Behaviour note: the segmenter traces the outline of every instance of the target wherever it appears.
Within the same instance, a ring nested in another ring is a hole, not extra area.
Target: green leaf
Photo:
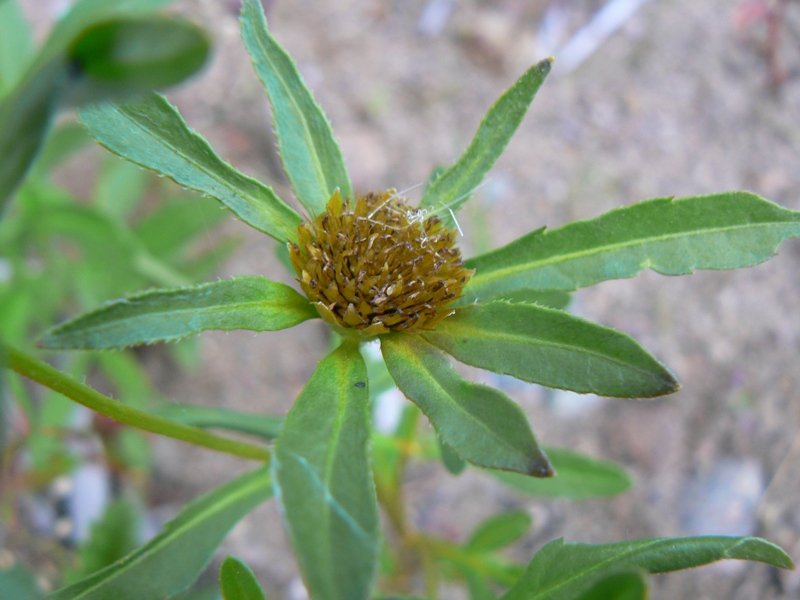
[[[785,209],[756,195],[744,192],[730,192],[719,194],[678,199],[658,198],[611,211],[595,219],[575,222],[554,230],[538,229],[497,250],[466,261],[465,267],[477,270],[465,290],[461,303],[497,296],[510,289],[531,288],[542,290],[573,290],[610,279],[631,278],[648,267],[664,275],[684,275],[699,269],[731,269],[755,265],[768,259],[775,254],[779,244],[787,238],[800,235],[800,212]]]
[[[314,216],[323,213],[328,201],[337,187],[344,199],[352,197],[351,185],[340,149],[335,139],[329,122],[303,81],[295,63],[289,55],[269,33],[266,19],[260,0],[244,0],[241,15],[242,37],[255,69],[269,97],[279,153],[286,173],[298,201]]]
[[[237,557],[230,555],[222,562],[220,573],[220,582],[224,600],[266,600],[264,593],[259,584],[254,574],[247,564]]]
[[[525,115],[530,104],[551,68],[553,58],[548,58],[529,68],[495,103],[483,119],[472,141],[459,160],[436,178],[426,189],[420,204],[421,207],[431,207],[438,212],[444,209],[450,209],[438,214],[451,228],[455,223],[449,211],[455,211],[466,201],[504,150]]]
[[[139,543],[139,522],[141,518],[139,507],[129,498],[121,498],[108,505],[102,518],[92,526],[88,541],[81,547],[79,553],[80,569],[67,576],[66,581],[71,582],[76,582],[104,568],[121,559],[135,549]]]
[[[200,428],[219,428],[257,436],[269,440],[276,438],[283,427],[284,417],[245,412],[228,409],[187,404],[166,404],[155,413],[173,421]]]
[[[366,368],[355,343],[349,340],[322,361],[290,411],[275,445],[273,463],[276,494],[280,501],[294,549],[310,596],[318,600],[357,600],[366,598],[370,591],[380,549],[377,501],[368,458],[369,424],[369,400]]]
[[[426,414],[440,436],[465,459],[479,466],[514,471],[537,477],[548,477],[552,475],[551,465],[537,444],[524,413],[512,400],[496,389],[467,382],[458,375],[444,353],[417,336],[399,333],[393,333],[381,338],[381,345],[386,364],[399,389]]]
[[[565,312],[531,304],[512,304],[503,300],[485,304],[476,304],[458,309],[455,314],[442,321],[435,330],[423,334],[426,339],[464,363],[549,387],[616,397],[651,397],[674,392],[680,387],[671,373],[634,340],[625,334],[580,318]]]
[[[170,600],[224,600],[224,599],[218,585],[209,585],[199,584],[177,595],[170,598]]]
[[[541,290],[526,288],[505,291],[492,298],[484,298],[480,301],[483,303],[494,300],[504,300],[515,303],[519,303],[536,304],[550,308],[562,310],[566,308],[571,301],[571,294],[563,291]],[[465,305],[469,303],[459,301],[456,305]]]
[[[239,477],[189,503],[174,519],[166,524],[158,535],[129,555],[84,580],[48,595],[48,600],[139,600],[145,598],[167,598],[187,588],[203,570],[230,529],[246,514],[271,496],[271,486],[267,468],[263,467]]]
[[[239,276],[229,279],[185,288],[146,291],[111,303],[60,325],[46,332],[40,342],[41,347],[53,349],[117,349],[135,345],[174,340],[211,329],[228,331],[238,329],[269,331],[287,328],[319,315],[306,299],[287,285],[255,276]]]
[[[112,2],[105,0],[80,0],[71,7],[69,11],[56,25],[48,37],[37,59],[37,63],[42,63],[48,61],[58,54],[65,51],[70,44],[85,30],[95,25],[117,19],[136,16],[157,10],[169,4],[175,0],[116,0]]]
[[[453,475],[460,475],[465,469],[467,465],[463,458],[446,442],[442,438],[437,436],[438,445],[442,461],[447,471]]]
[[[25,71],[34,55],[34,47],[31,29],[23,13],[17,0],[8,0],[0,3],[0,99],[9,90],[13,88]]]
[[[15,600],[40,600],[44,595],[37,584],[35,574],[19,565],[15,565],[9,569],[0,569],[0,591],[2,591],[4,597]]]
[[[532,524],[531,516],[526,511],[508,511],[491,517],[484,521],[475,529],[464,547],[465,551],[481,553],[499,550],[515,542],[525,534]]]
[[[639,570],[617,573],[600,578],[586,593],[580,595],[579,600],[646,600],[648,587],[645,574]]]
[[[490,473],[504,483],[524,493],[535,496],[556,497],[564,497],[579,499],[616,496],[628,490],[632,483],[626,471],[621,467],[613,463],[594,459],[567,449],[546,447],[545,450],[556,472],[556,476],[547,480],[529,478],[517,474],[498,471],[494,471]]]
[[[216,198],[247,224],[281,241],[295,241],[300,217],[276,195],[271,188],[239,172],[220,158],[204,138],[188,127],[176,109],[161,95],[153,94],[136,102],[123,105],[111,104],[88,107],[79,111],[79,116],[94,137],[109,150],[135,163],[171,178],[178,184]]]
[[[108,100],[152,90],[154,82],[160,85],[176,83],[190,72],[188,68],[197,62],[199,39],[207,52],[207,42],[202,31],[187,22],[161,18],[148,18],[146,26],[140,27],[124,18],[163,5],[163,0],[122,0],[118,2],[86,0],[78,3],[57,26],[17,86],[0,101],[0,173],[0,210],[22,180],[36,156],[60,106],[66,103],[77,105],[90,101]],[[146,54],[150,59],[153,48],[164,50],[170,43],[179,42],[180,51],[171,55],[161,53],[158,65],[165,68],[163,77],[148,71],[145,77],[113,78],[108,65],[115,64],[118,68],[126,61],[139,62]],[[155,44],[153,38],[156,32],[166,41]],[[98,36],[111,42],[100,46]],[[124,38],[117,37],[119,33],[125,33]],[[93,75],[87,75],[86,70],[92,71]]]
[[[56,110],[63,98],[67,83],[67,74],[60,64],[50,63],[26,78],[9,94],[0,101],[0,183],[0,218],[6,201],[16,189],[24,177],[35,158],[54,119]]]
[[[122,19],[101,23],[89,28],[70,44],[67,54],[71,68],[79,74],[70,86],[67,101],[78,106],[90,102],[129,97],[156,89],[161,89],[180,82],[197,71],[205,64],[210,52],[210,42],[206,33],[191,22],[178,19],[153,16],[146,16],[133,19]]]
[[[550,600],[579,598],[581,594],[588,592],[600,577],[618,572],[622,569],[638,568],[650,573],[660,573],[697,567],[724,559],[734,559],[759,561],[781,568],[793,568],[792,561],[786,553],[777,546],[759,538],[745,537],[702,536],[698,537],[643,539],[602,545],[567,543],[562,539],[554,540],[543,547],[535,556],[518,582],[503,596],[501,600]]]

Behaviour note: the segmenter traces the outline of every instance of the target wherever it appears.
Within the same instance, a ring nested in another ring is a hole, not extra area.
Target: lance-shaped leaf
[[[550,387],[614,397],[651,397],[675,392],[679,386],[668,370],[642,348],[635,340],[620,332],[577,317],[566,312],[530,304],[512,304],[503,300],[486,304],[477,304],[458,309],[455,314],[442,321],[435,330],[424,333],[425,338],[463,363]]]
[[[264,593],[257,580],[254,574],[247,564],[237,557],[230,555],[223,561],[220,570],[220,584],[224,600],[266,600]]]
[[[439,436],[466,460],[480,466],[517,472],[538,477],[548,477],[553,475],[552,467],[537,443],[522,409],[501,392],[493,388],[468,382],[459,376],[444,353],[416,335],[393,333],[382,338],[381,345],[386,364],[399,389],[426,414]]]
[[[344,198],[352,197],[351,185],[340,149],[335,139],[329,122],[303,81],[294,61],[270,34],[260,0],[244,0],[241,15],[242,38],[258,75],[269,97],[279,154],[284,168],[298,201],[313,215],[321,214],[337,187]]]
[[[781,568],[793,568],[791,559],[781,548],[760,538],[745,537],[701,536],[697,537],[645,539],[602,545],[567,543],[562,539],[554,540],[543,547],[535,556],[518,582],[503,596],[501,600],[564,600],[577,598],[594,586],[599,579],[622,570],[637,568],[650,573],[660,573],[697,567],[724,559],[737,559],[763,562]]]
[[[483,119],[472,141],[459,160],[437,177],[425,190],[420,206],[433,208],[442,219],[452,227],[455,223],[450,212],[458,209],[481,182],[507,145],[526,113],[528,108],[551,68],[553,58],[548,58],[529,68],[495,103]]]
[[[287,285],[254,276],[241,276],[196,286],[164,290],[151,290],[112,302],[49,330],[40,341],[42,347],[54,349],[117,349],[136,345],[175,340],[206,330],[237,330],[270,331],[288,328],[318,315],[306,299]]]
[[[266,466],[239,477],[186,505],[174,519],[166,524],[158,535],[129,555],[85,579],[51,594],[47,600],[137,600],[147,598],[169,598],[188,587],[201,573],[228,532],[239,520],[271,495],[270,478]]]
[[[305,583],[312,597],[319,600],[361,600],[369,594],[379,551],[379,528],[376,495],[368,458],[369,422],[369,399],[366,367],[354,342],[347,341],[322,361],[290,411],[275,445],[273,463],[276,490]]]
[[[498,295],[505,291],[520,288],[559,290],[573,290],[610,279],[631,278],[648,267],[664,275],[684,275],[699,269],[731,269],[755,265],[772,257],[783,240],[800,234],[800,212],[785,209],[754,194],[743,192],[730,192],[719,194],[678,199],[666,198],[654,199],[611,211],[595,219],[575,222],[553,230],[539,229],[497,250],[466,261],[466,267],[477,270],[464,292],[461,304]]]
[[[133,162],[170,178],[181,185],[216,198],[247,224],[283,242],[296,239],[300,217],[276,195],[272,189],[238,171],[221,159],[202,136],[189,128],[176,109],[162,95],[152,94],[138,101],[124,105],[108,104],[89,107],[79,110],[79,116],[94,137],[109,150]]]
[[[561,448],[546,447],[545,450],[557,474],[555,477],[547,479],[536,479],[502,471],[491,471],[492,475],[507,485],[532,496],[561,497],[579,499],[616,496],[628,490],[632,484],[631,479],[623,468],[611,462],[597,460],[582,454]]]

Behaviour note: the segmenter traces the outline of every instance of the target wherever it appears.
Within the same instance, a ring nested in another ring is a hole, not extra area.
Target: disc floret
[[[329,324],[346,329],[354,329],[365,335],[379,335],[394,330],[411,332],[431,329],[454,310],[448,308],[459,296],[473,272],[463,268],[460,251],[455,245],[456,234],[436,216],[427,216],[426,211],[412,208],[394,190],[358,196],[353,206],[337,192],[331,197],[323,214],[299,226],[299,243],[290,245],[291,260],[303,290]]]

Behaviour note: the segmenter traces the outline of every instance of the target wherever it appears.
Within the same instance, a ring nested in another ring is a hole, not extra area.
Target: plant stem
[[[244,458],[268,462],[271,457],[270,451],[261,447],[215,435],[198,428],[185,425],[135,409],[109,398],[63,374],[46,363],[10,347],[0,344],[0,352],[6,355],[6,367],[63,395],[79,404],[119,422],[142,430],[172,438],[210,449]]]

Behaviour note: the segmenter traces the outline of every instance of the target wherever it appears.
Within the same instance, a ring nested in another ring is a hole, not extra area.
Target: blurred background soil
[[[789,1],[772,64],[766,58],[767,25],[758,2],[652,0],[628,17],[581,64],[568,42],[586,25],[598,23],[601,0],[576,2],[543,0],[337,0],[265,1],[272,32],[289,50],[333,125],[357,189],[411,188],[425,181],[434,166],[450,164],[463,151],[488,107],[531,63],[553,54],[557,63],[519,130],[483,186],[459,216],[466,256],[502,245],[535,228],[557,226],[648,198],[747,189],[792,209],[800,209],[800,51],[800,5]],[[525,498],[471,469],[456,479],[434,463],[412,467],[407,484],[408,502],[417,525],[459,541],[482,519],[502,509],[524,508],[534,515],[533,532],[514,547],[514,558],[526,562],[543,543],[561,535],[572,541],[599,543],[643,537],[701,534],[760,535],[783,546],[796,560],[800,559],[800,283],[800,240],[791,240],[767,264],[735,272],[707,272],[671,279],[648,271],[634,279],[606,283],[575,293],[574,312],[633,335],[676,373],[684,388],[672,397],[647,401],[609,400],[551,391],[477,371],[470,376],[502,388],[525,408],[541,443],[571,448],[624,464],[636,479],[633,490],[617,499],[576,503]],[[177,377],[157,351],[144,354],[161,390],[172,400],[285,414],[327,347],[320,321],[286,331],[256,335],[246,332],[205,334],[201,340],[202,368]],[[268,105],[238,37],[237,0],[185,0],[177,7],[213,31],[217,50],[208,71],[170,96],[187,119],[233,165],[274,185],[284,198],[290,198],[273,144]],[[654,599],[733,599],[800,598],[800,576],[758,564],[728,563],[652,579]],[[255,512],[234,530],[223,547],[253,566],[271,598],[302,598],[302,589],[274,501]],[[242,462],[162,439],[153,439],[158,452],[155,498],[168,512],[246,467]],[[220,276],[258,274],[292,283],[276,261],[272,240],[232,220],[228,227],[244,239],[240,253],[220,267]],[[41,23],[63,7],[60,0],[28,0],[26,8]],[[441,597],[462,597],[457,589],[446,589]],[[79,175],[68,183],[80,190]]]

